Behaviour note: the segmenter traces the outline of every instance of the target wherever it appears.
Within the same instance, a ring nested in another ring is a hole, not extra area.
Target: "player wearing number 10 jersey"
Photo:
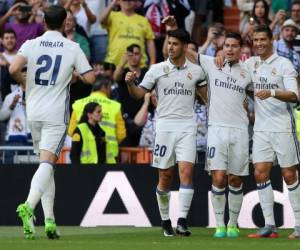
[[[57,233],[53,210],[55,190],[53,166],[56,162],[65,138],[68,120],[69,96],[69,85],[74,69],[82,75],[82,80],[86,83],[92,84],[95,80],[94,74],[83,52],[76,43],[64,38],[62,34],[66,16],[66,12],[64,8],[55,5],[48,8],[45,12],[45,19],[47,30],[42,36],[24,43],[10,67],[10,72],[17,81],[22,82],[26,82],[26,101],[27,117],[33,139],[34,151],[40,155],[40,165],[33,177],[31,183],[30,191],[26,202],[18,206],[17,211],[18,215],[22,221],[25,237],[30,239],[34,239],[34,229],[32,221],[33,217],[33,211],[41,198],[45,219],[45,232],[49,238],[58,238],[59,234]],[[26,80],[22,77],[21,70],[26,63],[27,65],[27,76]]]

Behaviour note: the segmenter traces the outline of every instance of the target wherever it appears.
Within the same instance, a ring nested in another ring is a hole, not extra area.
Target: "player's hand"
[[[125,77],[125,82],[130,85],[131,84],[133,83],[137,76],[136,72],[128,72]]]
[[[214,62],[216,66],[220,69],[223,67],[225,61],[225,57],[222,55],[217,55],[219,56],[215,57]]]
[[[271,97],[271,91],[269,90],[261,90],[257,92],[256,92],[255,96],[262,100],[264,100],[270,97]]]
[[[165,17],[162,21],[162,23],[166,25],[166,31],[176,30],[178,28],[176,20],[174,16],[169,16]]]

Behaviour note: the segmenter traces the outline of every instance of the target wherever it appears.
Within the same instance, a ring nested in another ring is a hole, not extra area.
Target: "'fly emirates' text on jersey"
[[[154,65],[153,64],[146,74],[140,86],[148,90],[151,90],[155,87],[158,100],[157,109],[157,118],[156,131],[173,131],[192,132],[196,132],[196,123],[194,107],[195,93],[196,88],[204,80],[205,76],[203,70],[198,65],[194,64],[187,60],[184,65],[180,68],[177,67],[168,60]]]
[[[27,58],[26,98],[26,103],[27,117],[29,121],[45,121],[61,123],[68,123],[69,115],[69,85],[74,69],[81,74],[85,73],[92,70],[84,54],[77,43],[63,37],[62,34],[56,31],[47,31],[42,36],[35,39],[26,41],[17,53]]]
[[[289,60],[276,54],[272,54],[267,60],[263,61],[258,57],[251,57],[245,62],[251,75],[254,86],[254,94],[258,91],[266,89],[269,90],[273,89],[276,90],[288,90],[294,92],[298,97],[297,77],[297,73]],[[295,127],[293,111],[291,103],[284,102],[272,97],[262,100],[256,97],[255,98],[255,118],[254,131],[284,132],[289,132],[293,131]]]
[[[231,66],[228,62],[220,69],[215,65],[213,57],[206,56],[201,54],[198,58],[200,66],[202,66],[207,75],[208,87],[208,125],[239,128],[244,129],[248,129],[248,119],[246,111],[243,104],[246,98],[246,89],[252,90],[250,75],[241,63],[236,63]]]

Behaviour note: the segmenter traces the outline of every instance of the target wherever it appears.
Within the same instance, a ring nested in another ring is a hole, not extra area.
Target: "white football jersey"
[[[220,69],[215,65],[213,57],[206,56],[201,54],[199,57],[199,65],[203,68],[207,75],[208,87],[208,125],[212,125],[245,129],[248,127],[248,120],[247,113],[244,107],[243,103],[246,98],[246,89],[252,90],[251,85],[252,85],[250,75],[241,63],[236,63],[231,66],[227,63]]]
[[[196,132],[196,121],[194,108],[195,94],[196,87],[202,83],[205,77],[203,70],[198,65],[194,64],[187,60],[184,65],[180,68],[177,67],[168,60],[154,65],[153,64],[140,84],[140,86],[150,91],[155,87],[158,101],[157,108],[157,118],[156,131],[175,131]]]
[[[276,54],[272,54],[267,60],[263,61],[258,57],[251,57],[245,62],[251,75],[254,86],[254,93],[261,90],[265,89],[269,90],[274,89],[288,90],[294,92],[298,97],[297,77],[297,73],[289,60]],[[272,97],[262,100],[256,97],[255,98],[255,118],[254,131],[284,132],[290,132],[295,130],[295,122],[291,103],[284,102]]]
[[[19,50],[18,54],[24,56],[27,60],[26,96],[26,105],[27,117],[29,121],[47,121],[67,124],[69,117],[69,85],[75,68],[80,74],[84,74],[92,69],[83,52],[80,48],[78,44],[68,39],[64,38],[62,34],[56,31],[47,31],[41,36],[35,39],[26,41]]]

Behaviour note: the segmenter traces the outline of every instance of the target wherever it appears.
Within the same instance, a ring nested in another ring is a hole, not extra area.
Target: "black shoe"
[[[176,233],[177,234],[183,236],[190,236],[191,234],[191,233],[188,228],[187,225],[187,220],[184,218],[179,218],[177,222]]]
[[[171,221],[169,220],[162,220],[162,225],[163,233],[165,237],[171,237],[175,236],[175,234],[171,224]]]

